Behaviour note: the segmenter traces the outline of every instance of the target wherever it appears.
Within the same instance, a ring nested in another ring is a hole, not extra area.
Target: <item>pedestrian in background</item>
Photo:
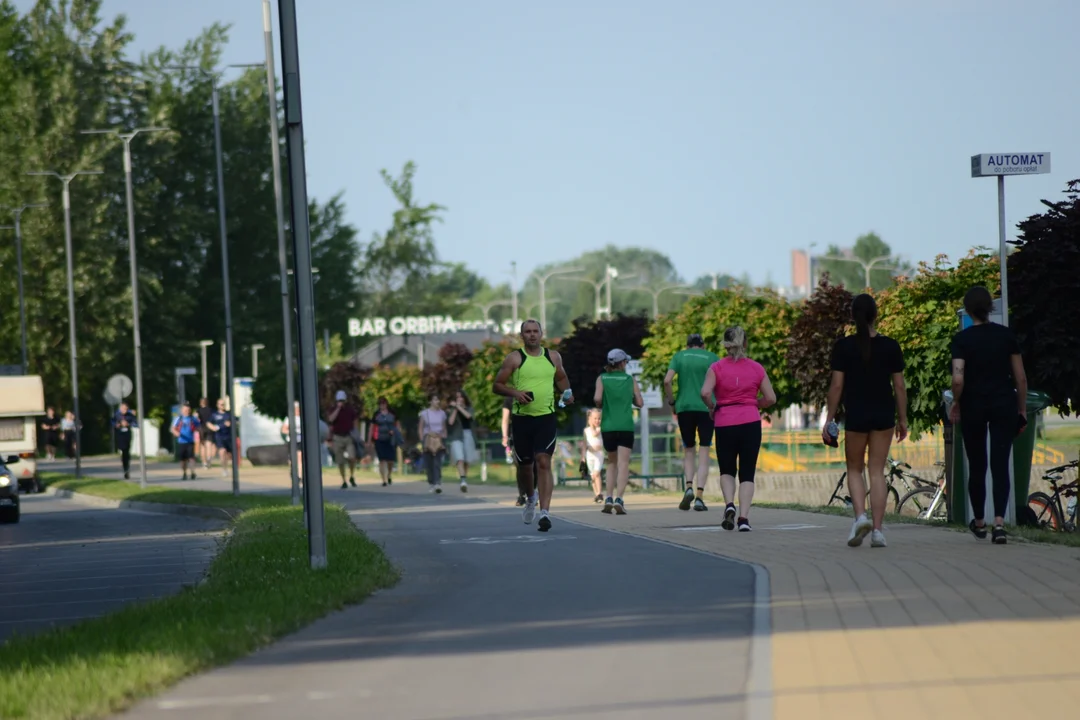
[[[188,480],[188,466],[191,465],[191,479],[196,480],[194,447],[199,427],[199,421],[197,417],[192,416],[192,409],[189,403],[185,402],[181,408],[181,413],[172,424],[171,431],[177,442],[177,451],[183,473],[182,480]]]
[[[342,478],[341,489],[347,489],[350,484],[355,488],[355,469],[358,455],[354,437],[358,415],[357,411],[347,402],[347,393],[342,390],[338,390],[335,397],[336,403],[328,415],[327,419],[331,429],[331,445],[334,455],[334,459]],[[348,479],[346,482],[346,463],[348,468]]]
[[[620,516],[626,513],[623,496],[629,480],[629,462],[634,443],[634,424],[633,409],[642,407],[644,403],[635,378],[625,371],[630,357],[622,350],[617,348],[609,351],[604,373],[597,377],[594,393],[594,404],[601,408],[601,433],[604,450],[608,453],[607,494],[601,511],[606,514],[614,512]]]
[[[57,418],[55,408],[50,406],[46,410],[46,415],[41,423],[42,433],[42,439],[45,450],[46,460],[51,462],[56,460],[56,452],[60,442],[61,426],[61,420]]]
[[[392,474],[396,461],[396,448],[398,444],[397,440],[400,433],[400,422],[392,410],[386,397],[378,397],[378,410],[373,416],[370,424],[368,442],[374,446],[374,450],[379,463],[379,470],[382,481],[384,487],[392,484]]]
[[[429,400],[429,407],[422,411],[419,416],[418,431],[423,450],[423,461],[431,491],[437,494],[442,493],[442,466],[446,451],[447,425],[447,413],[442,409],[439,397],[433,394]]]
[[[132,429],[138,427],[137,415],[132,412],[126,402],[121,402],[118,409],[114,414],[111,425],[114,430],[116,446],[121,455],[124,478],[129,480],[130,458],[130,452],[132,440]]]
[[[988,463],[992,479],[994,523],[991,542],[1005,545],[1004,517],[1010,496],[1010,453],[1013,441],[1027,426],[1027,379],[1019,344],[1010,328],[989,321],[993,300],[986,287],[975,286],[964,297],[964,307],[973,322],[971,326],[955,335],[952,342],[952,383],[953,403],[950,412],[952,422],[959,422],[969,467],[968,491],[974,517],[969,524],[970,531],[979,539],[986,538],[986,478]],[[987,454],[987,437],[989,436],[989,464]]]
[[[460,390],[455,393],[450,404],[450,412],[448,416],[448,437],[451,462],[456,464],[459,474],[461,492],[467,492],[467,479],[469,464],[477,462],[477,451],[472,429],[474,412],[470,402],[465,392]]]

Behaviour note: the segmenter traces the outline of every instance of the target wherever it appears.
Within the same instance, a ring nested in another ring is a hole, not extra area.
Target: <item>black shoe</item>
[[[991,532],[993,544],[1006,544],[1007,541],[1005,529],[1001,526],[995,526]]]
[[[542,515],[538,522],[538,531],[543,532],[549,531],[552,526],[552,524],[548,516]]]
[[[345,483],[343,480],[343,482],[340,489],[348,489],[348,485],[346,481]]]
[[[594,502],[599,504],[603,502],[605,497],[601,494],[597,494],[594,499]]]
[[[191,479],[194,480],[197,478],[196,474],[193,470],[191,474]]]
[[[386,485],[392,485],[392,477],[390,477],[388,476]]]
[[[383,481],[382,484],[383,487],[386,487],[388,485],[387,481]]]
[[[354,477],[350,477],[349,479],[349,483],[350,483],[352,487],[356,487],[356,485]]]
[[[525,505],[526,500],[524,496],[520,495],[519,495],[514,505],[520,507]]]
[[[126,470],[124,473],[124,479],[129,479],[129,474]]]
[[[186,481],[188,480],[188,476],[186,472],[183,474],[182,481]]]
[[[739,532],[748,532],[752,530],[747,518],[738,518],[737,524]]]
[[[723,520],[721,524],[723,529],[730,531],[735,528],[736,509],[733,504],[729,504],[725,507]]]
[[[985,539],[987,536],[987,530],[985,524],[981,527],[976,525],[976,521],[974,519],[969,522],[969,529],[976,538],[981,539]]]
[[[707,511],[708,509],[702,498],[696,498],[694,502],[693,509],[696,511]]]

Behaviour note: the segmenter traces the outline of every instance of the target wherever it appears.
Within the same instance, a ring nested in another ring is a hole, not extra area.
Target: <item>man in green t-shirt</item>
[[[707,480],[710,461],[710,449],[714,432],[714,421],[700,395],[704,381],[713,364],[719,360],[717,355],[705,349],[702,335],[695,333],[688,337],[686,348],[673,356],[664,380],[664,386],[668,405],[673,406],[684,446],[684,476],[686,483],[686,490],[679,506],[680,510],[688,511],[693,503],[695,511],[704,511],[708,509],[703,500],[703,493]],[[678,376],[678,393],[673,395],[673,379]]]

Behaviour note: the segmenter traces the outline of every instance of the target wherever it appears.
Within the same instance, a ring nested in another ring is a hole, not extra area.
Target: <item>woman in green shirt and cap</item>
[[[629,463],[634,441],[634,426],[633,407],[641,408],[644,402],[635,378],[626,372],[626,366],[630,358],[623,350],[615,348],[608,353],[606,371],[597,378],[594,396],[595,405],[601,408],[601,432],[604,448],[608,455],[607,494],[602,511],[607,514],[614,512],[621,515],[626,513],[623,497],[629,478]]]

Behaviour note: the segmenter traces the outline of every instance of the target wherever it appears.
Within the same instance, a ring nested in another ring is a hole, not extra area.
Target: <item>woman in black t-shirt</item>
[[[952,343],[952,383],[953,403],[949,418],[955,423],[962,418],[961,431],[969,466],[968,490],[974,517],[968,527],[978,539],[986,538],[985,515],[986,510],[987,436],[989,432],[989,468],[992,476],[994,517],[992,540],[995,544],[1005,544],[1004,517],[1010,494],[1009,458],[1013,440],[1026,426],[1027,379],[1018,342],[1009,328],[989,321],[993,298],[985,287],[970,288],[964,299],[964,306],[974,325],[954,335]]]
[[[907,437],[906,392],[903,374],[904,358],[898,342],[876,332],[877,306],[871,295],[861,294],[853,299],[852,312],[857,335],[841,338],[835,343],[831,359],[832,381],[829,391],[826,424],[821,436],[827,444],[833,444],[828,428],[835,418],[842,399],[845,410],[845,451],[848,483],[855,519],[848,538],[848,546],[857,547],[869,533],[872,547],[886,547],[882,527],[888,490],[885,475],[885,465],[894,432],[899,443]],[[873,522],[866,518],[865,505],[867,492],[864,478],[867,450],[869,455],[870,497]]]

